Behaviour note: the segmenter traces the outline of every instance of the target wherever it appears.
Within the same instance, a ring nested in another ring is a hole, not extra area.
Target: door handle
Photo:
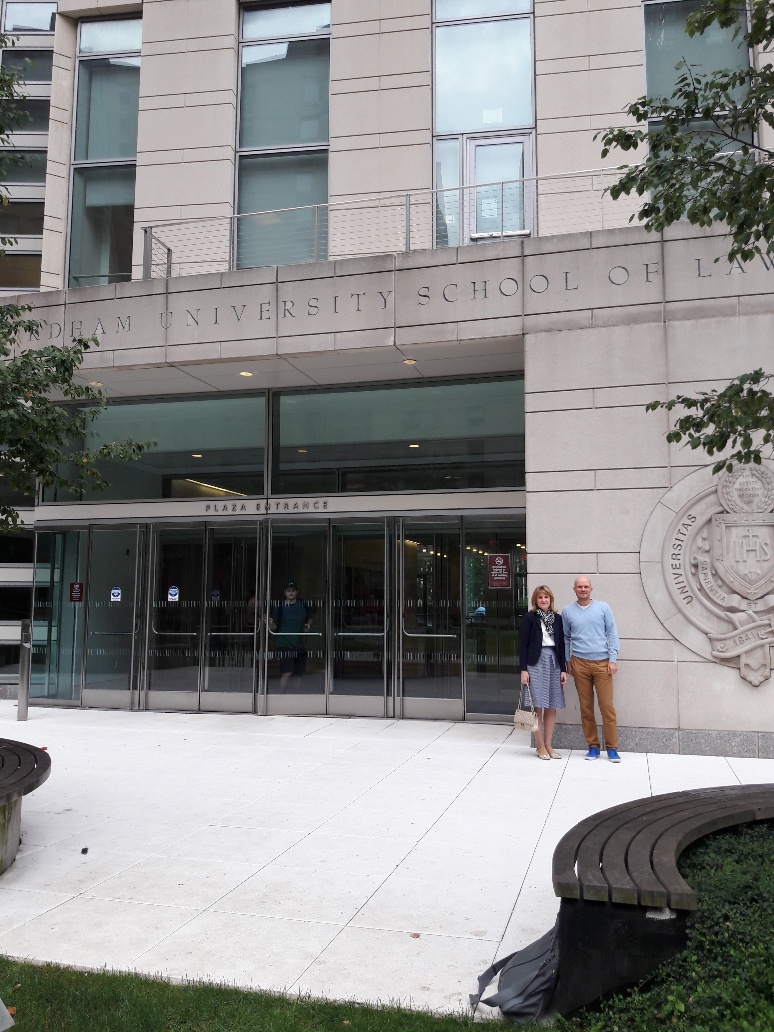
[[[197,637],[199,632],[173,632],[161,631],[156,628],[154,624],[152,624],[152,631],[158,635],[165,636],[190,637]]]
[[[448,639],[459,640],[459,635],[455,634],[413,634],[403,629],[403,635],[410,638],[421,639]]]
[[[363,631],[352,631],[347,629],[335,631],[335,636],[360,637],[383,637],[385,633],[385,630]]]
[[[323,637],[322,632],[311,632],[281,631],[273,631],[268,628],[268,633],[273,636],[283,636],[287,637],[291,636],[304,637]]]
[[[253,632],[240,632],[218,631],[211,631],[206,633],[208,637],[216,636],[223,637],[238,637],[243,636],[251,638],[254,638]]]

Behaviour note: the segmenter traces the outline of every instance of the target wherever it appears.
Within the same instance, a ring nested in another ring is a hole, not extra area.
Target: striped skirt
[[[560,669],[555,648],[543,645],[537,665],[527,667],[530,679],[529,688],[534,708],[565,708],[564,692],[560,682]]]

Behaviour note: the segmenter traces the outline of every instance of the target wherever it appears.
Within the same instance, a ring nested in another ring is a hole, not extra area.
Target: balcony
[[[312,206],[172,222],[144,227],[143,279],[176,277],[279,265],[286,265],[483,243],[530,236],[547,236],[625,227],[639,204],[637,198],[612,199],[607,191],[620,175],[620,169],[583,170],[560,176],[524,179],[441,190],[380,194]]]

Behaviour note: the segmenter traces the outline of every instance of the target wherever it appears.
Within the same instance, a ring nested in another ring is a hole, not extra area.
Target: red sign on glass
[[[79,603],[83,602],[84,586],[83,582],[70,582],[70,603]]]
[[[489,589],[511,589],[511,558],[509,554],[490,554],[488,558],[489,584]]]

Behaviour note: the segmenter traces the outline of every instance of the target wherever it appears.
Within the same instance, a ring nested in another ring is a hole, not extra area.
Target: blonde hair
[[[539,585],[534,590],[531,597],[531,607],[534,612],[538,609],[537,600],[539,595],[547,595],[550,600],[550,610],[554,613],[556,613],[554,594],[550,588],[546,585]]]

